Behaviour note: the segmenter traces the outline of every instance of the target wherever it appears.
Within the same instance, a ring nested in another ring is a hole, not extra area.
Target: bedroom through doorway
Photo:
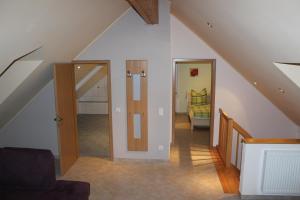
[[[214,101],[215,97],[215,60],[211,59],[200,60],[176,59],[173,66],[173,127],[172,142],[173,146],[177,146],[179,148],[191,148],[194,146],[201,146],[209,148],[213,146]]]

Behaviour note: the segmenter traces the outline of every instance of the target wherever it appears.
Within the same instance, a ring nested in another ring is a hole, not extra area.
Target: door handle
[[[55,115],[57,116],[54,118],[54,121],[58,124],[60,124],[63,120],[59,115]]]

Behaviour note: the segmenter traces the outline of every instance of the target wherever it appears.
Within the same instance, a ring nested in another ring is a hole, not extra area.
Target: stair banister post
[[[226,161],[225,163],[226,167],[230,167],[231,166],[231,162],[232,148],[232,143],[233,127],[233,119],[229,118],[228,121],[227,133],[226,152]]]

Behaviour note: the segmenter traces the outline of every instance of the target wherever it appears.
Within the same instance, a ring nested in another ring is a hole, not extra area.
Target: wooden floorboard
[[[229,168],[226,168],[218,153],[217,149],[212,149],[211,152],[212,157],[215,165],[218,176],[224,191],[224,193],[237,194],[239,194],[239,182],[240,184],[239,178],[240,174],[238,170],[237,169],[233,167]]]

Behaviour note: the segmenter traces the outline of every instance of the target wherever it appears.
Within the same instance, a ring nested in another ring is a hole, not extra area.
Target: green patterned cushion
[[[208,104],[208,102],[207,91],[205,87],[204,89],[199,92],[195,91],[196,90],[191,90],[191,105],[201,105]]]
[[[193,116],[199,118],[208,118],[206,119],[210,118],[210,104],[205,104],[207,105],[192,105],[191,107],[193,111]]]

